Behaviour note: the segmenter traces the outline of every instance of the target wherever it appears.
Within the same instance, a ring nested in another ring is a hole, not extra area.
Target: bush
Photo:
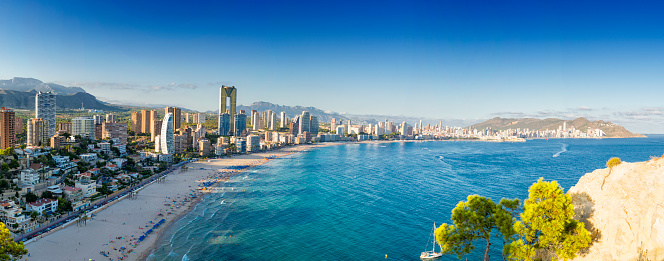
[[[612,168],[621,164],[622,163],[621,160],[617,157],[612,157],[614,158],[609,159],[606,164],[607,167],[612,169]]]

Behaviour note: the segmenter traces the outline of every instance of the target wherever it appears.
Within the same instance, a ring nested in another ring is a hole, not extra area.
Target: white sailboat
[[[423,259],[434,259],[442,256],[443,254],[439,252],[435,252],[435,247],[437,244],[436,240],[435,231],[436,227],[434,222],[432,234],[433,235],[432,246],[432,250],[430,251],[425,251],[421,253],[420,258]]]

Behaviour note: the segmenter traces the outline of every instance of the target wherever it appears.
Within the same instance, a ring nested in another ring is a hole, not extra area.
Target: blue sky
[[[218,88],[222,83],[238,87],[238,102],[242,104],[264,101],[287,105],[313,106],[337,112],[416,116],[445,119],[481,119],[495,117],[548,117],[571,118],[579,116],[613,121],[642,133],[664,133],[664,20],[662,3],[633,1],[622,3],[606,1],[366,1],[239,1],[233,2],[131,1],[0,1],[0,80],[18,76],[82,87],[103,100],[119,103],[171,104],[204,111],[216,109]]]

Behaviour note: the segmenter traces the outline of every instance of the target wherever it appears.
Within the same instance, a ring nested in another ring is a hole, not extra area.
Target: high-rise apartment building
[[[72,132],[72,123],[70,122],[62,122],[58,124],[58,131],[60,131],[71,134]]]
[[[95,139],[95,121],[93,118],[89,117],[77,117],[72,119],[72,135],[79,135],[82,137],[86,137],[91,139]]]
[[[252,120],[251,125],[252,123],[252,128],[253,130],[257,130],[260,129],[259,122],[259,115],[257,111],[255,110],[251,110],[252,114],[251,118]]]
[[[143,124],[142,118],[142,114],[139,112],[132,112],[131,115],[131,125],[132,123],[131,130],[136,134],[141,133],[142,131],[142,122]]]
[[[270,111],[269,114],[269,129],[272,130],[276,130],[277,126],[277,122],[276,113]]]
[[[235,124],[236,108],[236,103],[237,89],[233,86],[226,86],[222,85],[220,88],[219,100],[218,117],[219,120],[217,124],[221,124],[221,115],[228,111],[230,116],[229,123],[230,121],[230,127],[231,133],[235,129],[234,122]],[[245,125],[246,123],[246,114],[245,116]],[[218,126],[220,130],[222,126]],[[233,135],[234,133],[229,134]]]
[[[151,129],[150,127],[151,133],[151,141],[155,141],[155,137],[160,135],[161,132],[162,120],[153,120],[151,124]]]
[[[287,120],[286,113],[282,111],[280,114],[280,128],[285,128],[287,124]]]
[[[20,134],[23,133],[23,120],[21,118],[15,117],[15,132],[16,134]]]
[[[156,115],[156,110],[142,110],[141,113],[141,118],[142,122],[141,127],[141,132],[144,133],[150,133],[151,129],[151,123],[155,118],[152,117]]]
[[[106,122],[113,123],[117,122],[117,116],[115,114],[111,113],[110,114],[106,114]]]
[[[50,92],[43,92],[39,91],[35,98],[35,118],[40,118],[45,121],[47,121],[48,127],[48,137],[55,135],[56,116],[56,98],[54,93]]]
[[[331,122],[330,131],[332,131],[336,130],[336,119],[334,118],[332,118]]]
[[[173,129],[174,131],[180,128],[181,124],[181,109],[177,107],[166,107],[165,110],[165,114],[171,113],[172,114],[173,124],[174,125]]]
[[[313,115],[311,115],[310,118],[310,133],[315,136],[316,135],[318,135],[319,127],[319,123],[317,117]]]
[[[246,125],[246,121],[247,117],[246,114],[240,113],[238,113],[235,117],[234,128],[235,126],[234,135],[234,136],[241,137],[241,136],[245,136],[247,131]]]
[[[100,115],[95,115],[93,116],[94,122],[95,125],[100,125],[104,122],[104,118]]]
[[[41,146],[49,143],[48,127],[48,123],[44,120],[39,118],[28,119],[27,130],[27,146]]]
[[[303,134],[303,132],[310,132],[310,113],[307,111],[303,111],[300,117],[299,122],[299,130],[298,135],[301,134]]]
[[[230,120],[231,118],[229,113],[224,113],[219,115],[219,117],[218,132],[220,136],[230,136],[231,134],[231,125],[232,127]]]
[[[15,145],[16,139],[16,134],[15,125],[16,125],[15,112],[12,110],[4,107],[0,107],[0,149],[6,149]]]
[[[112,139],[115,138],[119,139],[121,145],[122,144],[123,145],[127,143],[127,124],[125,123],[111,122],[104,122],[102,125],[102,134],[101,139],[110,138]]]
[[[174,118],[172,113],[166,113],[166,116],[163,118],[162,123],[160,139],[160,148],[162,153],[166,154],[170,154],[174,153],[174,123]]]

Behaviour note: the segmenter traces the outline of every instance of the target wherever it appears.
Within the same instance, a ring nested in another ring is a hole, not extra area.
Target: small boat
[[[436,240],[435,231],[436,227],[434,222],[432,233],[433,237],[432,244],[432,250],[430,251],[425,251],[421,253],[420,258],[423,259],[433,259],[437,258],[442,257],[443,254],[435,251],[435,246],[437,245]],[[428,247],[428,242],[427,245]]]

